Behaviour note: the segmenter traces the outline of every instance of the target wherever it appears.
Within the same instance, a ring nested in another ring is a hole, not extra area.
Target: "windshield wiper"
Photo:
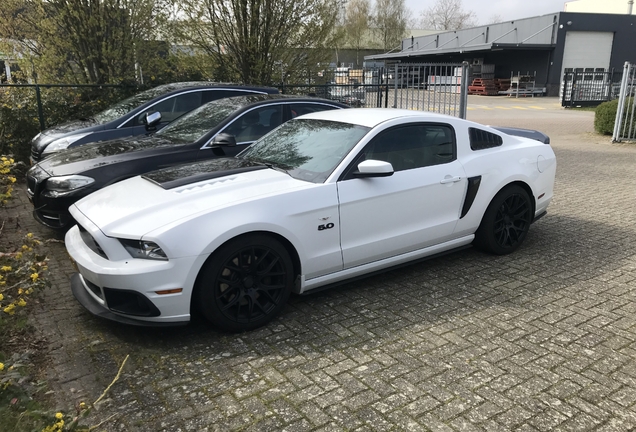
[[[284,168],[278,164],[273,163],[273,162],[257,158],[248,157],[244,159],[253,162],[261,164],[271,169],[277,170],[278,171],[283,172],[289,175],[289,172]],[[288,165],[287,169],[291,168]]]

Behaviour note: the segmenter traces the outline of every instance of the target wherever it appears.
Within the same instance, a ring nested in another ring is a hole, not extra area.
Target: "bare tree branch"
[[[421,12],[421,27],[433,30],[456,30],[475,26],[477,23],[476,14],[472,11],[465,11],[463,8],[462,0],[437,0],[434,5]]]

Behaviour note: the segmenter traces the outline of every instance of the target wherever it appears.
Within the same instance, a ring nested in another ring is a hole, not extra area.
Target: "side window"
[[[202,102],[202,93],[197,91],[174,96],[156,104],[139,114],[135,119],[134,125],[136,126],[145,124],[143,122],[146,112],[159,111],[162,116],[161,123],[170,122],[183,115],[201,106]]]
[[[456,159],[456,149],[453,129],[449,125],[431,124],[416,124],[396,127],[383,132],[374,138],[367,146],[364,151],[364,160],[372,159],[385,161],[391,163],[395,171],[400,171],[447,163]]]
[[[290,106],[291,118],[295,118],[295,117],[310,113],[333,109],[335,107],[321,104],[291,104]]]
[[[502,137],[496,134],[479,129],[475,128],[469,128],[469,134],[470,146],[472,150],[481,150],[500,146],[504,143]]]
[[[254,109],[243,114],[232,122],[223,132],[234,135],[236,138],[237,143],[242,143],[255,141],[278,126],[282,123],[282,105],[277,105],[273,106],[268,106]]]
[[[251,92],[247,92],[240,90],[226,90],[203,90],[203,98],[202,103],[204,104],[216,100],[229,97],[242,96],[253,94],[255,94]]]

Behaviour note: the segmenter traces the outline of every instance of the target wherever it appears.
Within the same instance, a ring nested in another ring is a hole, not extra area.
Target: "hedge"
[[[612,100],[601,104],[596,108],[595,112],[594,127],[597,132],[604,135],[612,135],[614,130],[614,125],[618,107],[618,100]],[[625,104],[628,106],[633,104],[633,98],[627,98]]]
[[[34,87],[1,87],[0,92],[0,154],[12,154],[16,160],[28,163],[30,152],[30,143],[32,139],[40,130],[37,108],[36,92]],[[88,117],[102,110],[113,103],[130,95],[140,90],[133,87],[85,88],[49,88],[41,87],[41,96],[45,125],[49,127],[73,119]]]

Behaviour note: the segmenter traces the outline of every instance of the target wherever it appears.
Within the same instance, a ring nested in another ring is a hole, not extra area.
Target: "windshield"
[[[297,119],[286,123],[242,152],[239,157],[267,164],[286,170],[292,177],[317,183],[324,182],[337,166],[350,151],[371,128],[351,124],[325,120],[305,119]]]
[[[232,103],[230,99],[211,102],[198,108],[170,123],[154,135],[161,136],[176,140],[195,142],[201,138],[221,123],[240,107],[240,104]]]
[[[114,104],[103,111],[93,116],[96,121],[101,124],[109,122],[121,117],[143,104],[157,97],[167,93],[175,89],[173,86],[162,85],[142,92]]]

